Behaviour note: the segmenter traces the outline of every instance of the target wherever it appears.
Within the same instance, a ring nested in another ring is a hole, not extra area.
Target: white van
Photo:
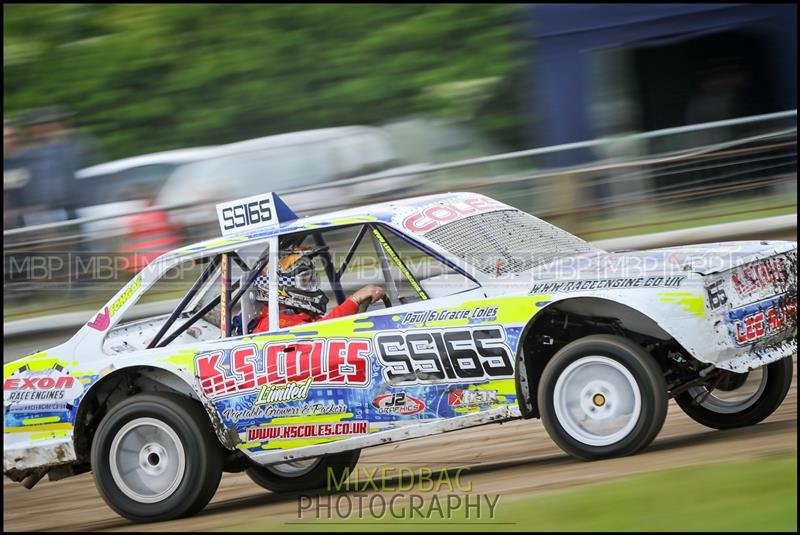
[[[200,236],[216,224],[214,204],[227,200],[273,191],[281,194],[297,211],[307,213],[362,204],[365,200],[397,198],[409,195],[416,180],[415,174],[425,165],[404,165],[388,138],[380,129],[364,126],[348,126],[289,133],[259,138],[218,146],[213,157],[182,166],[169,177],[157,198],[156,204],[165,207],[181,205],[186,207],[171,211],[171,219],[195,236]],[[398,177],[385,177],[396,173],[405,173]]]

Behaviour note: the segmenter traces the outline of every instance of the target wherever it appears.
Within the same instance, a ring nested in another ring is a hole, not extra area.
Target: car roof
[[[396,216],[433,203],[454,199],[469,195],[480,195],[470,192],[455,192],[449,193],[429,195],[389,201],[291,220],[270,228],[246,231],[240,234],[234,234],[217,237],[177,249],[172,253],[183,254],[211,249],[234,243],[241,247],[248,242],[258,240],[275,235],[280,235],[317,228],[329,228],[351,224],[373,222],[392,223]]]
[[[195,161],[213,156],[215,147],[210,145],[209,147],[197,147],[167,151],[130,157],[116,160],[81,169],[76,174],[76,179],[85,179],[107,174],[111,174],[142,166],[162,164],[181,164]]]

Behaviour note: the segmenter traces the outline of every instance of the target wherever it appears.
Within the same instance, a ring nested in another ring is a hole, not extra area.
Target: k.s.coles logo
[[[395,392],[397,393],[384,394],[377,396],[373,401],[373,405],[377,408],[379,413],[394,414],[404,416],[416,414],[423,411],[426,406],[423,401],[404,392]]]
[[[260,351],[254,344],[247,344],[228,349],[222,349],[198,354],[195,360],[197,375],[203,390],[209,397],[216,398],[259,390],[268,384],[274,391],[275,385],[305,385],[309,378],[308,388],[312,385],[364,387],[370,385],[370,341],[366,339],[319,339],[299,342],[280,342],[268,344]],[[275,393],[274,399],[268,396],[263,400],[285,400]],[[308,394],[301,389],[294,398]],[[288,396],[292,394],[290,390],[283,389]]]

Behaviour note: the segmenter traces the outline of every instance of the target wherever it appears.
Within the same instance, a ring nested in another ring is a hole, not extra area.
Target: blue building
[[[523,101],[531,121],[527,132],[528,146],[556,145],[627,132],[637,132],[796,108],[797,44],[797,6],[793,4],[537,4],[520,7],[533,60],[524,82]],[[577,163],[588,155],[571,154],[564,163]]]

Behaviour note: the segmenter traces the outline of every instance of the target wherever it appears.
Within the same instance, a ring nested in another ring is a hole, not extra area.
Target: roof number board
[[[280,223],[275,210],[275,203],[272,192],[218,204],[216,208],[222,236],[234,234],[240,234],[246,231],[275,227]]]

